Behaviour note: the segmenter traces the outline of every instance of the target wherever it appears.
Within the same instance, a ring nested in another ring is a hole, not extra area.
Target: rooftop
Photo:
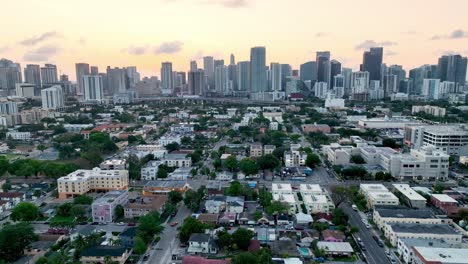
[[[125,190],[114,190],[116,191],[111,191],[106,193],[101,197],[97,199],[93,202],[93,205],[101,204],[105,204],[114,202],[115,200],[116,199],[122,196],[127,194],[127,191]]]
[[[308,192],[319,193],[323,193],[323,191],[320,185],[316,184],[300,184],[300,192]]]
[[[126,251],[126,247],[114,246],[105,246],[97,245],[88,248],[84,250],[81,254],[81,256],[98,257],[103,257],[107,256],[116,257],[122,256]]]
[[[432,194],[432,197],[436,199],[441,202],[448,203],[457,203],[457,201],[451,197],[446,194]]]
[[[186,181],[182,181],[172,180],[171,181],[165,180],[158,180],[154,181],[148,181],[146,185],[145,184],[145,188],[182,188],[187,184]]]
[[[291,184],[279,183],[273,183],[272,186],[272,192],[292,192],[292,189]]]
[[[330,242],[320,241],[317,243],[317,247],[322,249],[328,252],[337,252],[350,253],[355,252],[349,242]]]
[[[210,236],[209,234],[199,233],[193,233],[190,237],[189,241],[198,242],[209,242],[210,238]]]
[[[77,170],[65,176],[59,178],[58,181],[74,181],[85,180],[92,177],[116,177],[128,175],[128,171],[126,170],[102,170],[99,168],[95,168],[91,170],[85,170],[83,169]]]
[[[426,263],[438,263],[443,264],[447,263],[453,264],[460,263],[467,263],[468,255],[468,249],[448,248],[421,247],[414,247],[414,252]]]
[[[405,196],[410,200],[415,201],[415,200],[426,201],[426,199],[421,195],[414,190],[407,184],[393,184],[393,187]]]
[[[389,192],[387,188],[382,184],[360,184],[360,189],[364,191],[369,193],[372,192]]]
[[[452,228],[447,224],[427,224],[405,223],[396,223],[394,224],[388,224],[391,226],[392,230],[398,233],[409,233],[426,234],[455,235],[459,234]]]
[[[395,210],[393,209],[375,208],[374,211],[378,212],[381,217],[392,218],[412,218],[423,219],[427,219],[436,218],[430,210],[422,209],[418,210],[412,209],[401,209]]]

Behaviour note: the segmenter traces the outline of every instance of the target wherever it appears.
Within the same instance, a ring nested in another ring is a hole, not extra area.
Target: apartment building
[[[263,155],[263,146],[260,144],[251,144],[250,147],[250,157],[259,157]]]
[[[117,205],[122,205],[128,203],[128,192],[125,190],[119,190],[117,191],[111,191],[107,193],[103,196],[97,199],[93,202],[91,206],[92,208],[92,212],[93,222],[104,223],[111,223],[115,218],[115,209]]]
[[[63,199],[72,198],[76,196],[85,194],[92,191],[101,191],[124,190],[128,189],[129,179],[128,171],[124,170],[102,170],[99,168],[95,168],[91,170],[85,170],[81,169],[71,173],[66,176],[62,177],[57,180],[59,199]]]
[[[402,239],[398,239],[397,251],[400,258],[404,263],[415,263],[415,258],[416,258],[414,250],[415,247],[423,247],[435,249],[442,248],[446,249],[449,248],[456,248],[457,246],[450,244],[446,242],[442,239],[422,239],[404,238]]]
[[[24,141],[28,141],[31,140],[31,133],[29,132],[22,132],[14,131],[10,131],[6,133],[6,137],[7,139],[10,138],[14,140]]]
[[[406,203],[409,207],[414,208],[425,208],[426,206],[426,198],[425,198],[417,192],[411,188],[408,184],[393,184],[394,191],[396,195]]]
[[[167,199],[167,195],[150,195],[148,196],[140,197],[136,199],[130,201],[124,205],[124,214],[125,218],[129,218],[129,219],[143,216],[151,212],[155,211],[161,213],[164,211],[164,206]]]
[[[398,239],[405,238],[414,238],[437,239],[444,239],[448,243],[457,244],[461,243],[462,239],[462,234],[454,230],[450,225],[446,224],[428,224],[406,223],[395,223],[393,224],[386,224],[388,225],[384,230],[385,237],[388,238],[392,246],[397,246]]]
[[[444,248],[422,247],[414,247],[414,264],[442,264],[467,263],[468,257],[468,250],[464,248]]]
[[[459,210],[458,203],[455,199],[446,194],[432,194],[431,197],[431,203],[436,207],[443,211],[443,212],[449,216],[453,216],[457,215]]]
[[[406,126],[405,131],[404,143],[412,148],[417,149],[423,146],[431,146],[445,153],[445,154],[459,156],[462,147],[468,145],[468,129],[465,124],[459,124],[455,125],[448,125]]]
[[[442,108],[440,107],[427,105],[423,106],[419,106],[413,105],[412,108],[412,114],[420,113],[421,112],[438,117],[442,117],[446,115],[446,108]]]
[[[297,209],[295,196],[293,192],[291,184],[279,183],[273,183],[272,186],[272,192],[273,200],[275,201],[279,201],[287,204],[290,206],[289,213],[291,214],[295,214]]]
[[[382,184],[360,184],[360,192],[365,196],[367,203],[368,207],[373,208],[376,206],[389,205],[399,205],[399,199],[392,193]]]
[[[284,154],[284,159],[285,167],[292,167],[305,166],[305,164],[307,157],[307,153],[306,153],[303,151],[293,150],[289,150],[291,151],[285,151]]]
[[[373,212],[373,220],[379,229],[385,230],[387,224],[400,223],[404,223],[429,224],[444,224],[451,223],[453,220],[446,218],[437,218],[430,210],[426,209],[414,209],[400,208],[375,208]]]
[[[162,161],[158,160],[154,161],[150,161],[144,165],[141,169],[141,179],[144,180],[155,180],[157,179],[157,175],[159,168],[160,165],[163,164]]]
[[[317,184],[300,184],[299,191],[302,197],[305,206],[309,214],[316,213],[329,213],[335,208],[332,200],[328,192],[319,185]]]
[[[127,169],[127,165],[126,160],[120,159],[112,159],[108,160],[102,161],[99,167],[103,170],[123,170]]]
[[[273,152],[276,148],[276,146],[274,145],[264,145],[263,148],[263,153],[264,155],[273,154]]]
[[[178,168],[185,167],[190,167],[192,166],[192,162],[191,158],[186,155],[188,154],[166,154],[162,160],[162,163],[168,166],[169,167],[180,167]]]

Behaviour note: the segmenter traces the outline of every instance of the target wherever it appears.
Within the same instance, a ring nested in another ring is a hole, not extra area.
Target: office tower
[[[392,66],[388,67],[387,74],[397,75],[397,81],[398,83],[402,80],[406,78],[406,72],[401,65],[390,65]]]
[[[182,84],[183,85],[187,84],[187,77],[186,72],[177,72],[178,75]]]
[[[37,92],[40,88],[41,87],[41,83],[40,66],[35,64],[28,64],[24,70],[24,78],[26,83],[33,84],[35,87]]]
[[[438,79],[439,73],[441,73],[437,70],[439,69],[437,65],[423,65],[423,66],[410,70],[409,74],[409,78],[413,80],[414,92],[414,94],[421,94],[424,79]]]
[[[93,75],[98,75],[99,73],[98,66],[91,66],[90,69],[90,74]]]
[[[299,77],[299,70],[295,69],[297,70],[292,70],[292,76],[295,77]]]
[[[21,68],[19,63],[15,63],[10,60],[4,59],[0,59],[0,90],[4,91],[3,92],[3,95],[13,95],[16,87],[16,83],[22,83]]]
[[[316,82],[314,86],[314,95],[319,98],[324,99],[325,99],[328,92],[328,84],[325,82]]]
[[[369,80],[381,80],[381,67],[383,59],[383,48],[381,47],[374,47],[369,50],[370,51],[365,51],[363,55],[363,62],[361,71],[365,71],[369,72]]]
[[[234,54],[231,54],[230,57],[230,65],[235,65],[236,63],[235,62],[235,58]]]
[[[50,64],[45,64],[45,66],[40,68],[41,74],[41,80],[43,87],[44,85],[45,84],[53,84],[58,82],[58,74],[56,65]]]
[[[344,75],[340,74],[333,76],[333,88],[336,98],[342,98],[345,94],[345,79]]]
[[[69,79],[68,75],[63,74],[59,76],[59,82],[61,86],[63,91],[64,97],[68,96],[72,96],[76,95],[76,86],[72,84],[69,80]]]
[[[121,68],[117,67],[112,69],[109,65],[106,70],[109,89],[110,91],[110,95],[117,93],[127,92],[128,84],[127,71],[125,68]],[[102,78],[100,81],[102,88],[103,88],[102,82]]]
[[[220,94],[225,94],[229,91],[228,69],[225,65],[220,65],[215,68],[215,91]]]
[[[237,85],[237,90],[242,91],[251,92],[250,85],[250,62],[248,61],[242,61],[237,64],[237,76],[238,82],[237,80],[238,87]]]
[[[250,85],[252,93],[256,93],[265,92],[268,86],[267,82],[266,69],[266,47],[252,47],[250,53],[250,68],[251,72],[250,77],[251,81],[251,85]]]
[[[138,83],[140,80],[140,74],[137,70],[136,66],[129,66],[125,68],[126,70],[126,75],[128,79],[128,84],[127,88],[134,88],[137,82]]]
[[[331,60],[330,65],[330,80],[333,80],[333,77],[339,74],[341,74],[341,63],[339,61],[335,60]],[[330,85],[332,90],[333,88],[334,82],[332,81],[330,81]]]
[[[102,83],[104,94],[105,95],[113,95],[113,90],[112,92],[109,86],[109,82],[107,73],[107,69],[106,72],[100,73],[97,75],[101,76]]]
[[[37,91],[38,91],[37,87],[33,84],[27,83],[18,83],[15,85],[16,95],[16,96],[20,97],[31,98],[35,96],[36,92]]]
[[[302,81],[306,81],[308,80],[313,81],[317,80],[317,63],[314,61],[310,61],[300,65],[300,77]]]
[[[190,61],[190,72],[196,72],[198,69],[197,62],[195,60],[191,60],[193,61]]]
[[[60,108],[64,106],[64,96],[62,88],[60,85],[53,85],[55,86],[41,90],[42,105],[42,109],[47,110]]]
[[[83,95],[84,101],[91,102],[99,102],[103,101],[104,97],[104,91],[103,87],[102,78],[100,75],[83,75],[82,78],[83,90],[84,94]]]
[[[204,95],[205,83],[205,74],[203,70],[199,69],[195,70],[197,71],[190,71],[188,74],[188,89],[190,94],[195,95],[200,95],[200,96]]]
[[[173,93],[174,88],[174,84],[172,68],[172,63],[170,62],[164,62],[162,63],[161,72],[162,92],[164,95],[168,95]]]
[[[174,71],[173,74],[173,81],[174,91],[172,92],[177,93],[184,92],[184,83],[185,73],[179,72]]]
[[[459,55],[450,55],[452,56],[448,56],[447,71],[447,73],[446,80],[450,82],[454,82],[457,84],[462,86],[465,85],[466,80],[467,64],[467,59],[466,57],[462,57]]]
[[[409,95],[415,95],[416,93],[414,89],[414,83],[413,79],[408,78],[404,78],[406,79],[401,80],[399,84],[399,92],[408,94]]]
[[[0,101],[0,114],[13,114],[18,113],[18,103],[13,101]]]
[[[369,83],[370,73],[366,71],[361,71],[357,72],[353,72],[351,78],[351,90],[352,94],[358,94],[367,93],[367,91],[369,87]]]
[[[237,70],[237,65],[235,64],[231,64],[227,66],[228,68],[228,80],[231,86],[232,90],[237,90]]]
[[[398,92],[398,79],[397,75],[390,74],[386,74],[388,75],[383,76],[383,84],[384,96],[385,98],[390,97],[391,97],[391,95]]]
[[[292,69],[291,65],[287,64],[281,64],[281,80],[282,78],[281,85],[283,90],[286,85],[287,81],[289,81],[289,77],[293,76],[292,73]]]
[[[225,64],[223,59],[218,59],[220,60],[214,60],[214,67],[216,70],[216,67],[220,66],[224,66]]]
[[[319,82],[323,82],[330,83],[330,77],[331,71],[330,66],[331,68],[330,61],[330,52],[328,51],[320,51],[316,53],[317,73],[317,81]]]
[[[440,80],[438,79],[424,79],[423,82],[422,90],[422,94],[425,98],[427,100],[435,100],[439,99],[439,90]]]
[[[90,73],[90,69],[89,64],[85,63],[76,63],[75,66],[76,70],[77,88],[77,94],[82,95],[83,93],[84,88],[83,87],[83,76],[85,75],[89,75]]]
[[[441,99],[447,97],[448,95],[449,94],[458,92],[457,90],[457,86],[458,86],[455,82],[443,81],[444,82],[440,82],[438,91],[439,93],[439,99]]]
[[[344,78],[344,90],[345,96],[349,96],[351,93],[351,88],[352,70],[349,68],[342,68],[342,74]]]
[[[281,65],[278,63],[271,63],[271,82],[270,86],[272,91],[280,91],[282,90],[281,79],[282,75],[281,74]]]
[[[206,83],[208,91],[209,90],[213,90],[214,88],[214,60],[212,56],[207,56],[203,58],[203,67],[204,71],[207,81]]]

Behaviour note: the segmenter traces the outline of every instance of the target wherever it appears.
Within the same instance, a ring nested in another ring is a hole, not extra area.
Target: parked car
[[[173,222],[169,225],[172,227],[174,227],[178,225],[178,222]]]
[[[126,225],[129,226],[134,226],[137,225],[133,222],[130,222]]]

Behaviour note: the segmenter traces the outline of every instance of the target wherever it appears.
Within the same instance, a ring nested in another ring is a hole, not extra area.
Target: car
[[[370,224],[366,224],[366,228],[369,229],[373,228],[372,227]]]
[[[126,224],[123,222],[118,222],[120,223],[116,223],[116,225],[120,226],[124,226]]]
[[[174,227],[178,225],[178,222],[173,222],[169,225],[172,227]]]
[[[392,263],[397,263],[397,261],[393,258],[391,258],[390,261]]]
[[[91,225],[98,225],[100,223],[96,222],[92,222],[94,223],[91,223]]]
[[[304,226],[300,225],[296,225],[295,224],[294,229],[299,230],[304,230],[305,229]]]
[[[359,242],[363,242],[362,241],[360,237],[357,237],[357,241]]]
[[[372,236],[375,241],[379,241],[379,238],[375,235]]]
[[[126,225],[129,226],[134,226],[137,225],[133,222],[130,222]]]
[[[148,260],[149,256],[150,255],[144,255],[143,259],[144,261]]]
[[[384,247],[384,245],[382,241],[380,240],[378,240],[377,243],[379,247]]]

